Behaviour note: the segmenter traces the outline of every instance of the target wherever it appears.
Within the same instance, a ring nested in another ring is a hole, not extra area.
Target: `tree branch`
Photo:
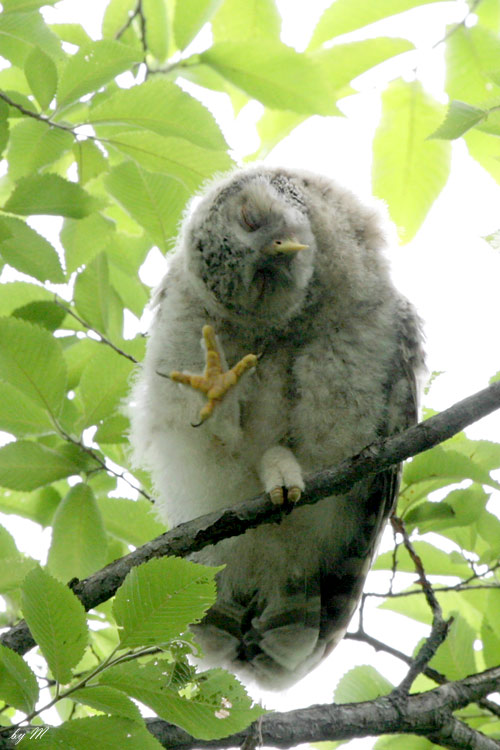
[[[395,733],[414,734],[427,737],[438,745],[456,750],[499,750],[500,742],[490,738],[470,728],[452,716],[452,712],[482,698],[498,689],[500,684],[500,667],[453,682],[424,693],[409,696],[404,706],[396,706],[388,695],[370,702],[341,705],[318,705],[285,713],[274,712],[263,717],[244,731],[226,738],[208,741],[196,739],[177,727],[159,719],[146,719],[148,728],[163,746],[171,750],[190,750],[194,748],[229,748],[243,745],[246,739],[258,732],[265,746],[287,748],[303,743],[349,739]]]
[[[500,407],[500,385],[499,381],[410,429],[368,446],[355,456],[340,463],[337,467],[308,476],[305,490],[300,500],[294,507],[315,503],[325,497],[346,492],[364,477],[376,474],[405,459],[429,449],[448,439],[466,427]],[[110,564],[83,581],[77,582],[72,588],[87,610],[111,598],[122,583],[130,569],[150,559],[167,555],[186,556],[222,539],[238,535],[261,524],[279,522],[281,516],[293,510],[288,506],[275,506],[264,494],[233,507],[211,513],[178,526]],[[25,653],[35,645],[26,623],[22,621],[1,636],[0,642],[21,654]]]

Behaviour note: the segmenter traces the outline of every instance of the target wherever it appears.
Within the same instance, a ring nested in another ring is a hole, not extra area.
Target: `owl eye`
[[[242,206],[241,212],[242,224],[247,231],[251,232],[255,231],[259,229],[260,225],[254,218],[249,216],[246,206]]]

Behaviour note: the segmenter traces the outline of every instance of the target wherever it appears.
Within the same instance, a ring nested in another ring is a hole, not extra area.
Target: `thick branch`
[[[448,439],[469,425],[500,407],[500,381],[494,384],[410,429],[369,446],[352,458],[344,461],[336,467],[308,476],[305,492],[295,507],[316,502],[325,497],[346,492],[364,477],[378,473],[403,460],[431,448]],[[72,588],[87,610],[111,598],[122,583],[131,568],[152,558],[168,555],[185,556],[228,537],[239,535],[261,524],[278,522],[281,516],[292,509],[271,504],[266,495],[261,496],[227,509],[208,514],[181,525],[140,547],[128,555],[115,561],[83,581],[76,583]],[[36,644],[23,620],[4,634],[0,641],[22,655]]]
[[[394,733],[415,734],[428,737],[435,743],[454,750],[500,750],[500,741],[488,738],[452,717],[451,712],[478,700],[500,688],[500,666],[424,693],[409,696],[403,705],[397,704],[386,697],[365,703],[341,705],[318,705],[285,713],[274,713],[263,716],[258,727],[255,723],[244,731],[226,738],[210,741],[195,739],[179,728],[158,719],[147,719],[148,728],[164,747],[174,750],[190,750],[194,748],[228,748],[242,745],[247,737],[257,732],[264,746],[288,748],[302,743],[348,739]]]

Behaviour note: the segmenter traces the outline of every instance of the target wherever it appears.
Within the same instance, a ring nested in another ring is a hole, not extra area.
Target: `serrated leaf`
[[[214,45],[199,56],[201,61],[207,64],[250,96],[259,100],[266,106],[271,108],[291,110],[298,113],[327,115],[336,112],[328,84],[324,79],[321,68],[316,61],[288,47],[280,42],[271,42],[265,39],[257,41],[223,42]]]
[[[132,362],[109,349],[103,347],[86,366],[82,374],[79,387],[84,409],[84,425],[88,426],[96,424],[101,420],[111,415],[117,408],[130,389],[130,377],[134,366]]]
[[[125,664],[112,667],[100,676],[101,683],[113,686],[140,700],[151,708],[162,718],[183,728],[200,739],[217,739],[241,730],[265,712],[260,706],[254,705],[242,686],[235,678],[222,670],[212,670],[196,676],[196,685],[191,692],[192,697],[188,698],[179,693],[179,685],[171,682],[172,670],[164,661],[155,664],[151,663],[141,666],[136,663]]]
[[[18,589],[24,578],[29,571],[37,562],[21,554],[17,548],[15,541],[11,534],[2,526],[0,526],[0,591],[5,593],[13,590]]]
[[[105,713],[139,722],[142,726],[143,720],[138,708],[131,700],[120,691],[110,687],[97,685],[93,685],[90,687],[82,688],[72,693],[71,697],[78,703],[89,706]]]
[[[228,171],[234,163],[226,152],[203,149],[184,139],[161,136],[155,133],[133,132],[123,132],[111,140],[112,145],[120,151],[132,157],[141,167],[152,172],[159,172],[175,178],[190,192],[194,192],[210,177],[219,172]]]
[[[26,78],[35,97],[43,110],[47,109],[56,93],[58,79],[56,66],[51,57],[38,47],[34,47],[25,60],[24,71]]]
[[[65,685],[71,678],[71,669],[80,661],[88,641],[88,634],[85,611],[81,603],[68,587],[51,576],[40,568],[35,568],[27,576],[22,587],[22,607],[24,616],[31,632],[42,652],[55,679]]]
[[[135,721],[115,716],[96,716],[84,718],[73,719],[36,736],[36,750],[88,750],[95,750],[96,746],[103,750],[163,750],[162,746],[144,726]],[[17,747],[21,750],[31,750],[34,743],[28,734]]]
[[[63,57],[60,41],[49,29],[38,12],[33,12],[0,13],[0,43],[3,57],[7,58],[13,65],[23,69],[25,61],[36,45],[56,60]]]
[[[30,712],[34,709],[39,693],[36,677],[30,668],[20,656],[9,648],[0,644],[0,696],[5,702],[26,713]]]
[[[220,568],[207,567],[177,557],[154,559],[132,569],[115,596],[113,611],[116,621],[121,629],[121,647],[146,646],[165,643],[178,636],[186,630],[189,624],[201,619],[210,605],[214,602],[216,593],[214,577]]]
[[[280,39],[281,17],[274,0],[255,0],[243,3],[239,0],[226,0],[212,19],[212,30],[215,42],[227,40],[249,40],[257,38],[263,38]]]
[[[108,272],[108,263],[106,254],[101,251],[76,278],[74,294],[74,302],[78,312],[86,322],[102,333],[107,331],[109,319],[109,303],[110,291]]]
[[[326,41],[338,36],[407,10],[414,7],[439,1],[439,0],[392,0],[379,0],[375,3],[371,0],[358,0],[354,3],[350,0],[338,0],[327,7],[320,19],[313,33],[310,48],[316,48]]]
[[[394,688],[394,685],[370,665],[364,665],[355,667],[344,674],[338,683],[334,695],[335,702],[341,704],[362,702],[376,699],[381,696],[389,694]]]
[[[59,493],[52,487],[47,487],[28,494],[24,492],[18,493],[8,490],[0,490],[0,511],[7,514],[14,514],[35,521],[44,527],[49,526],[60,499]]]
[[[26,441],[17,441],[6,445],[0,449],[0,485],[11,489],[29,491],[38,488],[62,478],[78,474],[82,467],[63,452],[37,443]]]
[[[57,415],[60,410],[65,396],[66,380],[66,368],[59,342],[47,331],[24,321],[12,318],[0,318],[0,379],[10,383],[35,402],[37,406]]]
[[[92,490],[87,484],[79,483],[70,489],[68,493],[58,507],[53,520],[52,540],[48,555],[47,565],[50,572],[61,581],[65,582],[75,577],[83,579],[105,565],[107,557],[107,539],[102,518]]]
[[[182,51],[193,40],[196,35],[215,13],[223,0],[183,0],[183,3],[176,3],[173,24],[174,37],[178,48]]]
[[[159,62],[163,62],[167,58],[168,48],[169,30],[167,6],[166,0],[142,0],[141,10],[145,20],[145,37],[147,49]]]
[[[10,232],[10,237],[0,242],[0,254],[6,262],[14,268],[35,278],[42,282],[49,281],[56,283],[62,283],[65,279],[58,255],[54,247],[24,221],[10,217],[4,217],[3,222]]]
[[[0,103],[0,155],[1,157],[8,143],[9,137],[9,124],[8,120],[9,114],[9,106],[2,100]]]
[[[442,486],[465,479],[471,479],[480,484],[486,484],[498,489],[498,484],[491,478],[487,467],[483,467],[480,461],[476,463],[471,456],[465,455],[459,449],[458,443],[457,448],[440,445],[431,450],[413,457],[411,462],[405,464],[404,477],[405,486],[435,479]]]
[[[78,52],[69,59],[61,74],[57,97],[58,107],[62,108],[86,94],[95,90],[107,83],[120,73],[130,69],[133,64],[142,62],[142,58],[135,49],[116,41],[108,40],[99,40],[80,48]]]
[[[455,490],[449,493],[444,500],[438,503],[434,502],[425,502],[408,512],[405,516],[405,523],[418,527],[421,534],[430,531],[438,531],[452,527],[469,525],[475,523],[480,517],[489,498],[480,485],[475,484],[468,488]]]
[[[383,114],[374,139],[374,161],[372,173],[373,190],[376,196],[387,201],[390,215],[397,227],[401,239],[406,243],[415,235],[448,178],[450,166],[450,145],[447,141],[428,140],[428,136],[435,130],[442,118],[442,107],[425,93],[418,82],[407,83],[400,79],[391,84],[382,96]]]
[[[44,174],[40,175],[34,175],[20,179],[4,207],[6,211],[16,214],[25,215],[36,214],[59,215],[75,218],[82,218],[90,213],[99,206],[99,202],[83,190],[78,184],[69,181],[55,174]]]
[[[132,162],[125,162],[111,170],[105,181],[106,187],[113,196],[124,208],[148,233],[154,242],[165,252],[169,247],[169,239],[176,233],[178,223],[190,194],[174,179],[165,175],[148,172]]]
[[[139,546],[153,539],[166,531],[166,527],[155,518],[155,512],[151,503],[143,499],[134,501],[122,498],[112,497],[98,498],[98,503],[107,531],[128,544]]]
[[[493,178],[498,183],[500,183],[500,162],[498,159],[498,137],[474,129],[467,132],[464,137],[470,154]]]
[[[438,138],[452,140],[460,137],[466,132],[487,117],[487,111],[472,106],[464,102],[455,100],[450,103],[445,119],[435,132],[431,134],[430,138]]]
[[[124,126],[128,129],[139,128],[165,136],[174,136],[183,138],[201,147],[217,150],[223,150],[227,147],[224,138],[213,116],[203,104],[171,82],[161,77],[149,79],[139,86],[118,91],[104,101],[92,107],[88,120],[93,126],[116,125]]]
[[[35,119],[26,117],[12,129],[8,152],[9,168],[9,176],[14,182],[20,178],[35,175],[44,167],[53,163],[65,152],[72,148],[74,139],[70,132],[55,127],[51,127],[46,124]]]
[[[129,20],[131,13],[137,8],[135,0],[110,0],[107,5],[104,14],[102,24],[102,33],[103,37],[112,39],[116,37],[117,32],[121,31]]]
[[[74,23],[57,23],[55,24],[50,24],[49,27],[62,41],[72,44],[78,47],[84,46],[92,42],[91,38],[80,24]]]
[[[35,402],[9,383],[0,380],[0,428],[17,436],[39,435],[55,431],[54,426],[47,411],[39,407]]]

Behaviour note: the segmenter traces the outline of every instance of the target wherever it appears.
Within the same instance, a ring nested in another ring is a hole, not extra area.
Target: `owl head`
[[[310,225],[305,198],[297,184],[284,174],[272,169],[259,168],[236,173],[221,181],[205,195],[193,210],[185,226],[183,243],[187,271],[206,299],[211,301],[230,316],[260,320],[271,325],[278,325],[292,316],[302,303],[314,269],[315,241]]]

